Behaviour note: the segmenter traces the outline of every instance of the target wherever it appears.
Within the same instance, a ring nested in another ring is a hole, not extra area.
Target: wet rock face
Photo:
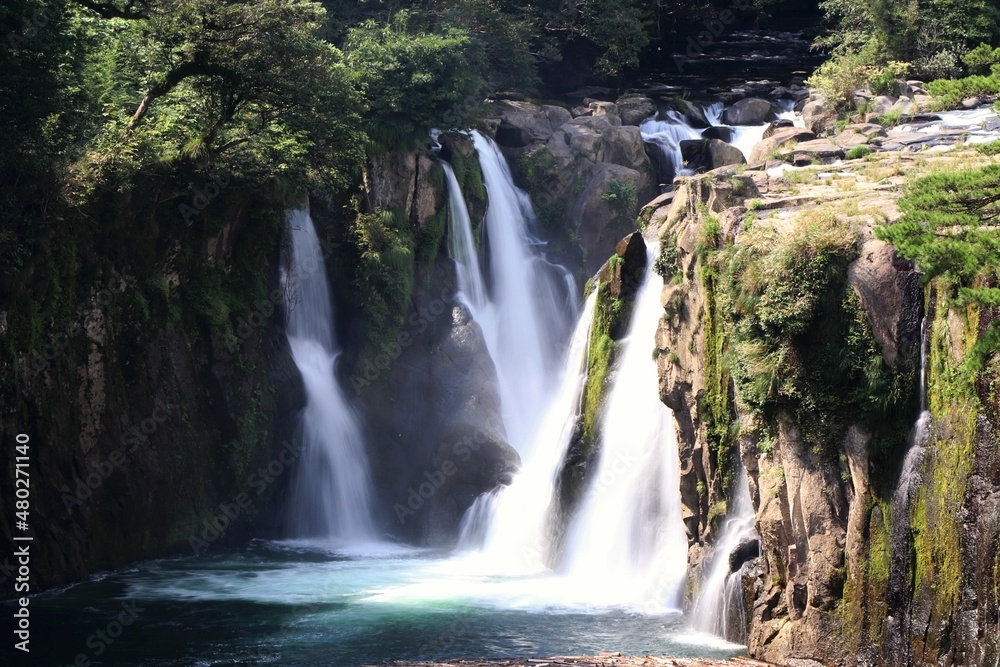
[[[552,247],[557,259],[574,270],[582,279],[593,274],[613,251],[618,240],[635,228],[635,219],[641,205],[656,195],[656,181],[653,168],[636,124],[655,111],[650,100],[640,95],[620,99],[621,104],[590,99],[574,119],[566,109],[506,101],[498,106],[501,118],[497,137],[521,186],[530,192],[537,215],[546,222],[544,232],[554,235]],[[517,140],[510,139],[504,127],[516,128]]]
[[[725,110],[723,116],[723,122],[728,125],[759,125],[774,120],[776,116],[769,101],[758,98],[746,98],[736,102]]]
[[[922,291],[919,283],[920,275],[913,263],[899,258],[894,248],[881,241],[870,239],[863,244],[859,258],[850,265],[848,272],[848,280],[858,293],[865,311],[870,314],[873,331],[886,361],[890,364],[896,364],[901,357],[911,359],[920,340],[920,308],[914,308],[914,304],[919,304],[922,297]]]

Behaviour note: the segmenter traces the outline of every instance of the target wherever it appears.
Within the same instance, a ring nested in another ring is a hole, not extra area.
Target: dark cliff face
[[[683,181],[671,206],[651,212],[651,225],[661,233],[665,315],[657,335],[662,398],[677,414],[684,516],[689,536],[693,595],[697,588],[697,566],[716,538],[738,455],[747,470],[763,555],[742,569],[747,598],[746,631],[751,655],[780,665],[811,661],[827,664],[993,664],[997,656],[998,496],[996,369],[985,369],[974,384],[963,384],[956,369],[995,313],[952,309],[945,287],[932,283],[926,298],[914,267],[871,236],[865,212],[843,200],[852,196],[822,186],[806,189],[813,211],[798,210],[784,180],[748,170],[742,177],[723,171]],[[906,469],[902,461],[913,443],[912,426],[916,420],[921,319],[927,297],[928,396],[931,416],[925,441]],[[755,382],[768,349],[784,350],[776,386]],[[893,195],[871,189],[861,195],[877,216],[897,216]],[[850,387],[859,384],[851,373],[880,366],[870,399]],[[808,348],[780,332],[805,311]],[[823,281],[813,283],[811,263],[840,254],[844,261],[828,263]],[[856,359],[823,380],[828,358]],[[884,401],[890,391],[901,391],[897,409],[865,407]],[[787,285],[773,269],[791,261],[798,267]],[[824,243],[832,244],[820,255],[808,254]],[[822,352],[843,345],[844,356]],[[811,239],[809,247],[796,245],[803,234]],[[821,286],[812,298],[806,286]],[[848,232],[837,242],[836,229]],[[779,294],[799,296],[784,302]]]
[[[31,505],[29,521],[37,548],[33,557],[33,590],[72,582],[94,572],[169,553],[202,552],[248,537],[290,466],[274,464],[286,440],[291,441],[294,416],[300,404],[301,384],[287,353],[281,328],[281,293],[278,287],[278,260],[281,237],[281,215],[261,202],[219,202],[209,223],[198,222],[192,235],[194,259],[179,259],[178,246],[143,266],[128,261],[91,275],[75,273],[73,263],[48,275],[47,281],[59,287],[26,307],[38,326],[29,336],[5,326],[7,345],[2,364],[9,381],[4,385],[0,428],[5,444],[21,432],[30,437]],[[105,223],[111,229],[147,212],[119,207],[97,214],[117,217]],[[5,536],[16,534],[12,513],[6,513],[1,522]],[[83,252],[87,241],[70,236],[57,241]],[[11,470],[15,451],[5,446],[0,463]],[[5,485],[5,507],[14,507],[12,487]],[[252,274],[253,290],[241,278]]]

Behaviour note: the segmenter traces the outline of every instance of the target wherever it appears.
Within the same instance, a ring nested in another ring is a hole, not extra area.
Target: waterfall
[[[488,307],[471,311],[481,327],[498,374],[504,421],[509,441],[524,459],[530,457],[534,434],[556,385],[561,357],[560,350],[570,331],[572,319],[578,311],[574,281],[564,268],[546,261],[541,252],[545,246],[531,233],[535,220],[528,194],[516,187],[504,157],[494,142],[477,132],[472,132],[489,200],[485,221],[485,244],[488,249]]]
[[[738,470],[730,505],[724,525],[710,553],[702,564],[702,579],[692,612],[693,625],[697,630],[714,634],[733,641],[742,643],[746,641],[745,605],[743,594],[741,562],[734,568],[732,563],[733,555],[745,545],[758,539],[755,530],[755,514],[750,497],[747,476],[742,461],[738,460]]]
[[[449,200],[448,209],[449,254],[456,263],[459,298],[468,308],[478,322],[477,314],[482,317],[487,306],[487,295],[480,267],[469,213],[461,192],[459,183],[450,164],[442,160],[441,165],[444,169]]]
[[[536,570],[542,566],[548,547],[547,531],[556,477],[570,438],[584,379],[582,375],[594,302],[586,305],[573,333],[568,352],[562,349],[569,331],[571,314],[577,312],[574,281],[566,270],[545,260],[541,252],[545,246],[532,235],[534,216],[528,194],[516,187],[507,164],[496,145],[478,132],[472,132],[490,202],[484,224],[486,258],[481,264],[476,250],[469,214],[451,166],[444,165],[449,194],[449,251],[457,266],[459,295],[482,330],[497,372],[503,417],[509,441],[522,457],[522,469],[510,485],[479,496],[463,519],[461,545],[478,547],[498,569]],[[482,265],[489,266],[488,280],[484,280]]]
[[[559,383],[535,437],[536,443],[529,458],[523,460],[522,469],[510,485],[480,496],[464,518],[460,542],[464,547],[477,546],[487,555],[492,571],[537,572],[549,567],[553,540],[551,528],[557,479],[579,416],[582,393],[587,379],[586,360],[596,297],[596,290],[586,301],[566,354]]]
[[[565,574],[598,601],[638,606],[650,613],[679,607],[686,570],[688,545],[682,519],[679,486],[679,464],[673,412],[660,401],[658,370],[652,355],[654,335],[663,310],[660,301],[662,282],[652,269],[656,248],[649,249],[646,277],[638,292],[627,337],[623,340],[620,359],[600,428],[601,438],[599,459],[580,507],[569,528],[565,548]]]
[[[693,171],[685,167],[681,147],[681,141],[701,139],[704,131],[694,128],[683,115],[673,109],[659,116],[647,119],[640,126],[640,132],[644,141],[657,146],[671,168],[666,175],[668,183],[675,176],[691,175]],[[703,108],[704,115],[712,128],[726,128],[731,133],[728,143],[739,149],[748,161],[755,145],[761,141],[769,123],[749,126],[727,126],[722,121],[725,105],[720,101]],[[790,119],[798,126],[803,126],[801,116],[790,109],[778,117]]]
[[[355,543],[371,539],[373,535],[369,493],[369,472],[357,416],[347,401],[335,377],[335,361],[339,353],[334,336],[332,308],[323,258],[315,228],[308,212],[295,210],[288,217],[290,248],[282,277],[287,315],[286,333],[293,359],[303,378],[307,401],[301,416],[302,452],[292,490],[289,519],[292,535],[299,538],[326,538],[345,543]]]
[[[659,120],[655,117],[645,120],[640,126],[640,133],[643,141],[658,146],[669,168],[665,174],[665,182],[670,183],[675,176],[681,176],[693,174],[692,170],[685,168],[680,143],[686,140],[696,140],[701,138],[701,132],[691,126],[683,115],[676,111],[671,110],[663,114],[663,120]]]

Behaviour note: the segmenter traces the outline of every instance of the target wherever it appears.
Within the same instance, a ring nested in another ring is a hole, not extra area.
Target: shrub
[[[1000,63],[1000,47],[994,49],[985,43],[981,43],[979,46],[962,56],[961,61],[968,67],[971,74],[984,74],[989,72],[992,65]]]
[[[1000,140],[980,145],[976,147],[977,152],[981,153],[981,154],[990,156],[1000,154]]]
[[[927,80],[934,79],[954,78],[960,75],[961,71],[957,54],[950,50],[942,50],[932,55],[918,59],[914,62],[913,66],[915,75]]]
[[[846,154],[846,159],[851,160],[860,159],[869,155],[872,153],[872,149],[865,145],[859,145],[850,149]]]
[[[612,178],[609,183],[609,187],[608,192],[602,195],[602,199],[607,202],[612,209],[620,214],[627,214],[635,206],[636,200],[636,185],[626,181],[622,181],[616,178]]]

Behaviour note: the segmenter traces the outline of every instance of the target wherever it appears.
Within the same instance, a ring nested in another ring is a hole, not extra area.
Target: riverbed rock
[[[777,119],[779,120],[772,121],[764,131],[762,138],[765,139],[771,137],[777,130],[786,128],[795,127],[794,122],[788,119]]]
[[[751,152],[749,164],[760,164],[777,149],[794,142],[805,142],[814,140],[817,136],[812,132],[803,128],[790,127],[777,129],[771,135],[754,146]]]
[[[504,100],[497,103],[501,120],[496,135],[497,143],[502,146],[515,147],[523,147],[535,142],[544,142],[551,136],[555,128],[569,120],[569,112],[562,108],[550,105],[543,106],[521,101]]]
[[[619,116],[623,125],[630,125],[639,126],[642,121],[656,114],[656,106],[653,100],[643,95],[628,95],[620,98],[616,101]]]
[[[759,125],[773,120],[776,115],[769,101],[758,98],[745,98],[735,103],[724,111],[723,122],[728,125]]]
[[[837,115],[836,111],[831,104],[822,99],[817,99],[809,102],[802,108],[802,116],[805,127],[818,136],[824,134],[833,130],[837,119]]]

